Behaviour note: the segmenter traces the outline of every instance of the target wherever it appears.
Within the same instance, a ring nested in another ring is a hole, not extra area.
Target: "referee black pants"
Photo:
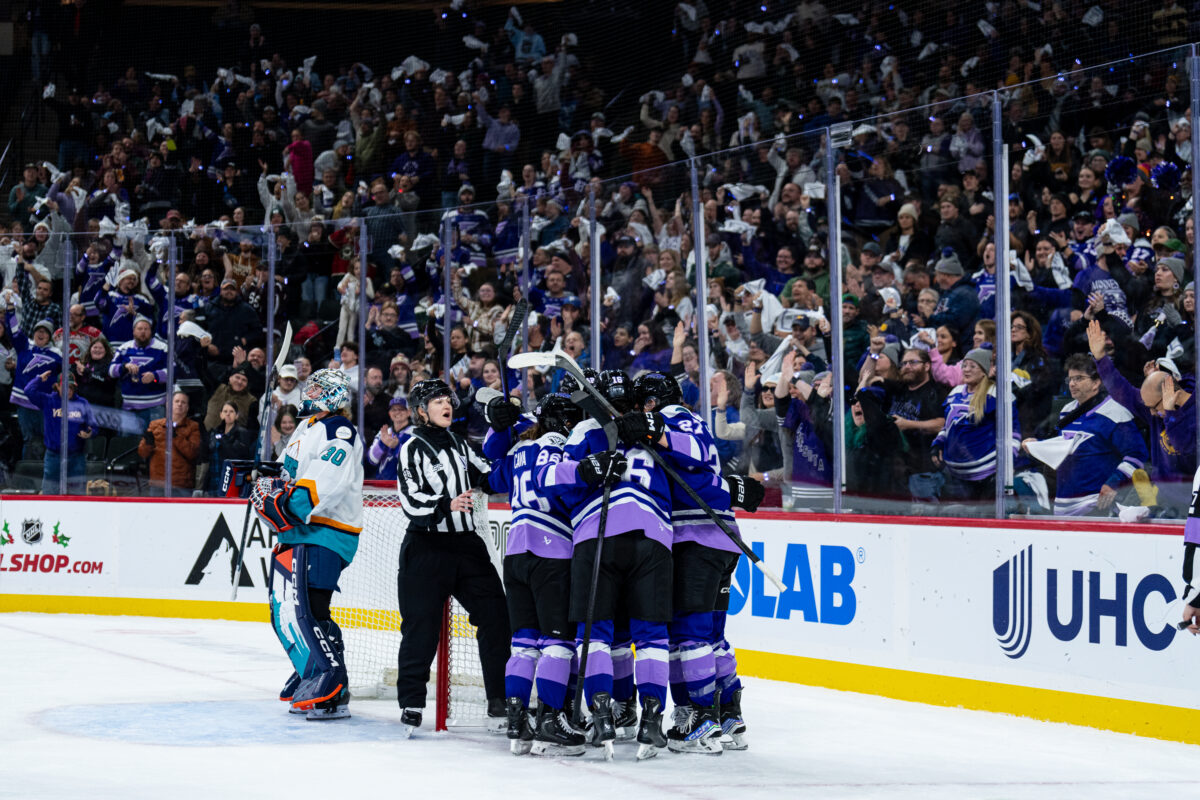
[[[486,694],[489,699],[504,699],[504,671],[509,652],[511,634],[502,584],[481,537],[474,533],[460,534],[411,530],[400,550],[398,574],[398,605],[401,616],[401,641],[398,656],[397,699],[401,708],[424,708],[431,665],[436,655],[444,604],[451,595],[464,607],[476,632]]]

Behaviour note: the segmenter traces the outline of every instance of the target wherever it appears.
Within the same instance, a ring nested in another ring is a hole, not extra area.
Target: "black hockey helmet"
[[[651,371],[640,375],[633,381],[633,394],[634,402],[638,410],[643,409],[647,401],[653,399],[656,403],[655,410],[660,410],[665,407],[682,403],[682,394],[678,381],[670,375],[660,371]]]
[[[625,413],[631,411],[633,405],[632,386],[628,376],[623,370],[604,370],[599,375],[597,387],[618,412]]]
[[[540,402],[536,408],[535,415],[542,430],[555,432],[565,435],[569,435],[572,428],[579,424],[583,419],[583,411],[572,402],[567,395],[561,394],[548,394]]]
[[[453,403],[456,397],[450,386],[445,382],[439,379],[428,379],[416,383],[410,390],[407,397],[409,408],[415,413],[417,409],[425,409],[428,415],[427,405],[430,401],[439,397],[449,397]]]
[[[570,372],[565,372],[559,386],[559,391],[567,395],[568,397],[581,389],[575,376]],[[592,386],[597,386],[600,374],[598,371],[590,367],[584,367],[582,370],[584,376]]]

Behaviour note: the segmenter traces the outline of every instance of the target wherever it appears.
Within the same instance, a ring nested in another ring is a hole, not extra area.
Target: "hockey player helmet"
[[[419,409],[424,409],[428,419],[428,403],[432,400],[439,397],[449,397],[452,402],[456,399],[453,391],[447,383],[439,379],[428,379],[416,383],[410,390],[407,397],[409,408],[415,412]]]
[[[335,412],[350,406],[350,385],[347,376],[341,370],[329,369],[321,369],[310,376],[306,385],[300,411],[300,416],[308,416],[322,411]]]
[[[633,381],[633,392],[634,404],[638,410],[642,410],[648,400],[655,400],[655,411],[668,406],[682,403],[682,394],[678,381],[668,374],[658,371],[651,371],[640,375]]]
[[[573,428],[583,420],[583,411],[562,394],[549,394],[543,398],[537,407],[535,413],[542,431],[552,431],[568,436]]]
[[[632,388],[628,375],[623,370],[604,370],[599,375],[597,387],[618,412],[625,413],[632,410],[633,403]]]
[[[568,397],[578,391],[582,388],[573,374],[567,371],[560,382],[559,389],[560,393],[566,394]],[[591,367],[585,367],[582,370],[584,376],[592,386],[596,386],[599,379],[599,372]]]

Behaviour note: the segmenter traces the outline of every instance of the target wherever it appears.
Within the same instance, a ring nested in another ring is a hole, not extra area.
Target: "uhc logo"
[[[1046,569],[1035,575],[1033,549],[1030,545],[993,569],[993,629],[1001,649],[1011,660],[1025,656],[1030,644],[1035,620],[1044,606],[1046,630],[1057,641],[1072,642],[1086,632],[1088,643],[1128,647],[1130,626],[1137,641],[1148,650],[1160,651],[1169,646],[1176,632],[1174,625],[1160,621],[1161,613],[1156,610],[1147,619],[1147,603],[1157,609],[1159,603],[1170,603],[1175,599],[1172,584],[1164,575],[1153,573],[1137,579],[1124,572],[1104,573],[1095,571]],[[1045,602],[1035,611],[1035,584],[1044,587]],[[1108,626],[1101,624],[1106,617],[1111,619],[1111,634],[1104,633]],[[1151,601],[1156,596],[1162,600]]]
[[[1024,655],[1030,643],[1033,619],[1032,609],[1033,601],[1033,560],[1032,545],[997,567],[993,572],[993,628],[1002,650],[1009,658],[1016,659]]]

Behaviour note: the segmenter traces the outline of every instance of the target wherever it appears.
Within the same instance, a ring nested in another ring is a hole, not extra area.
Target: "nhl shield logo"
[[[39,519],[25,519],[22,524],[22,540],[27,544],[31,545],[39,543],[43,537],[42,521]]]

